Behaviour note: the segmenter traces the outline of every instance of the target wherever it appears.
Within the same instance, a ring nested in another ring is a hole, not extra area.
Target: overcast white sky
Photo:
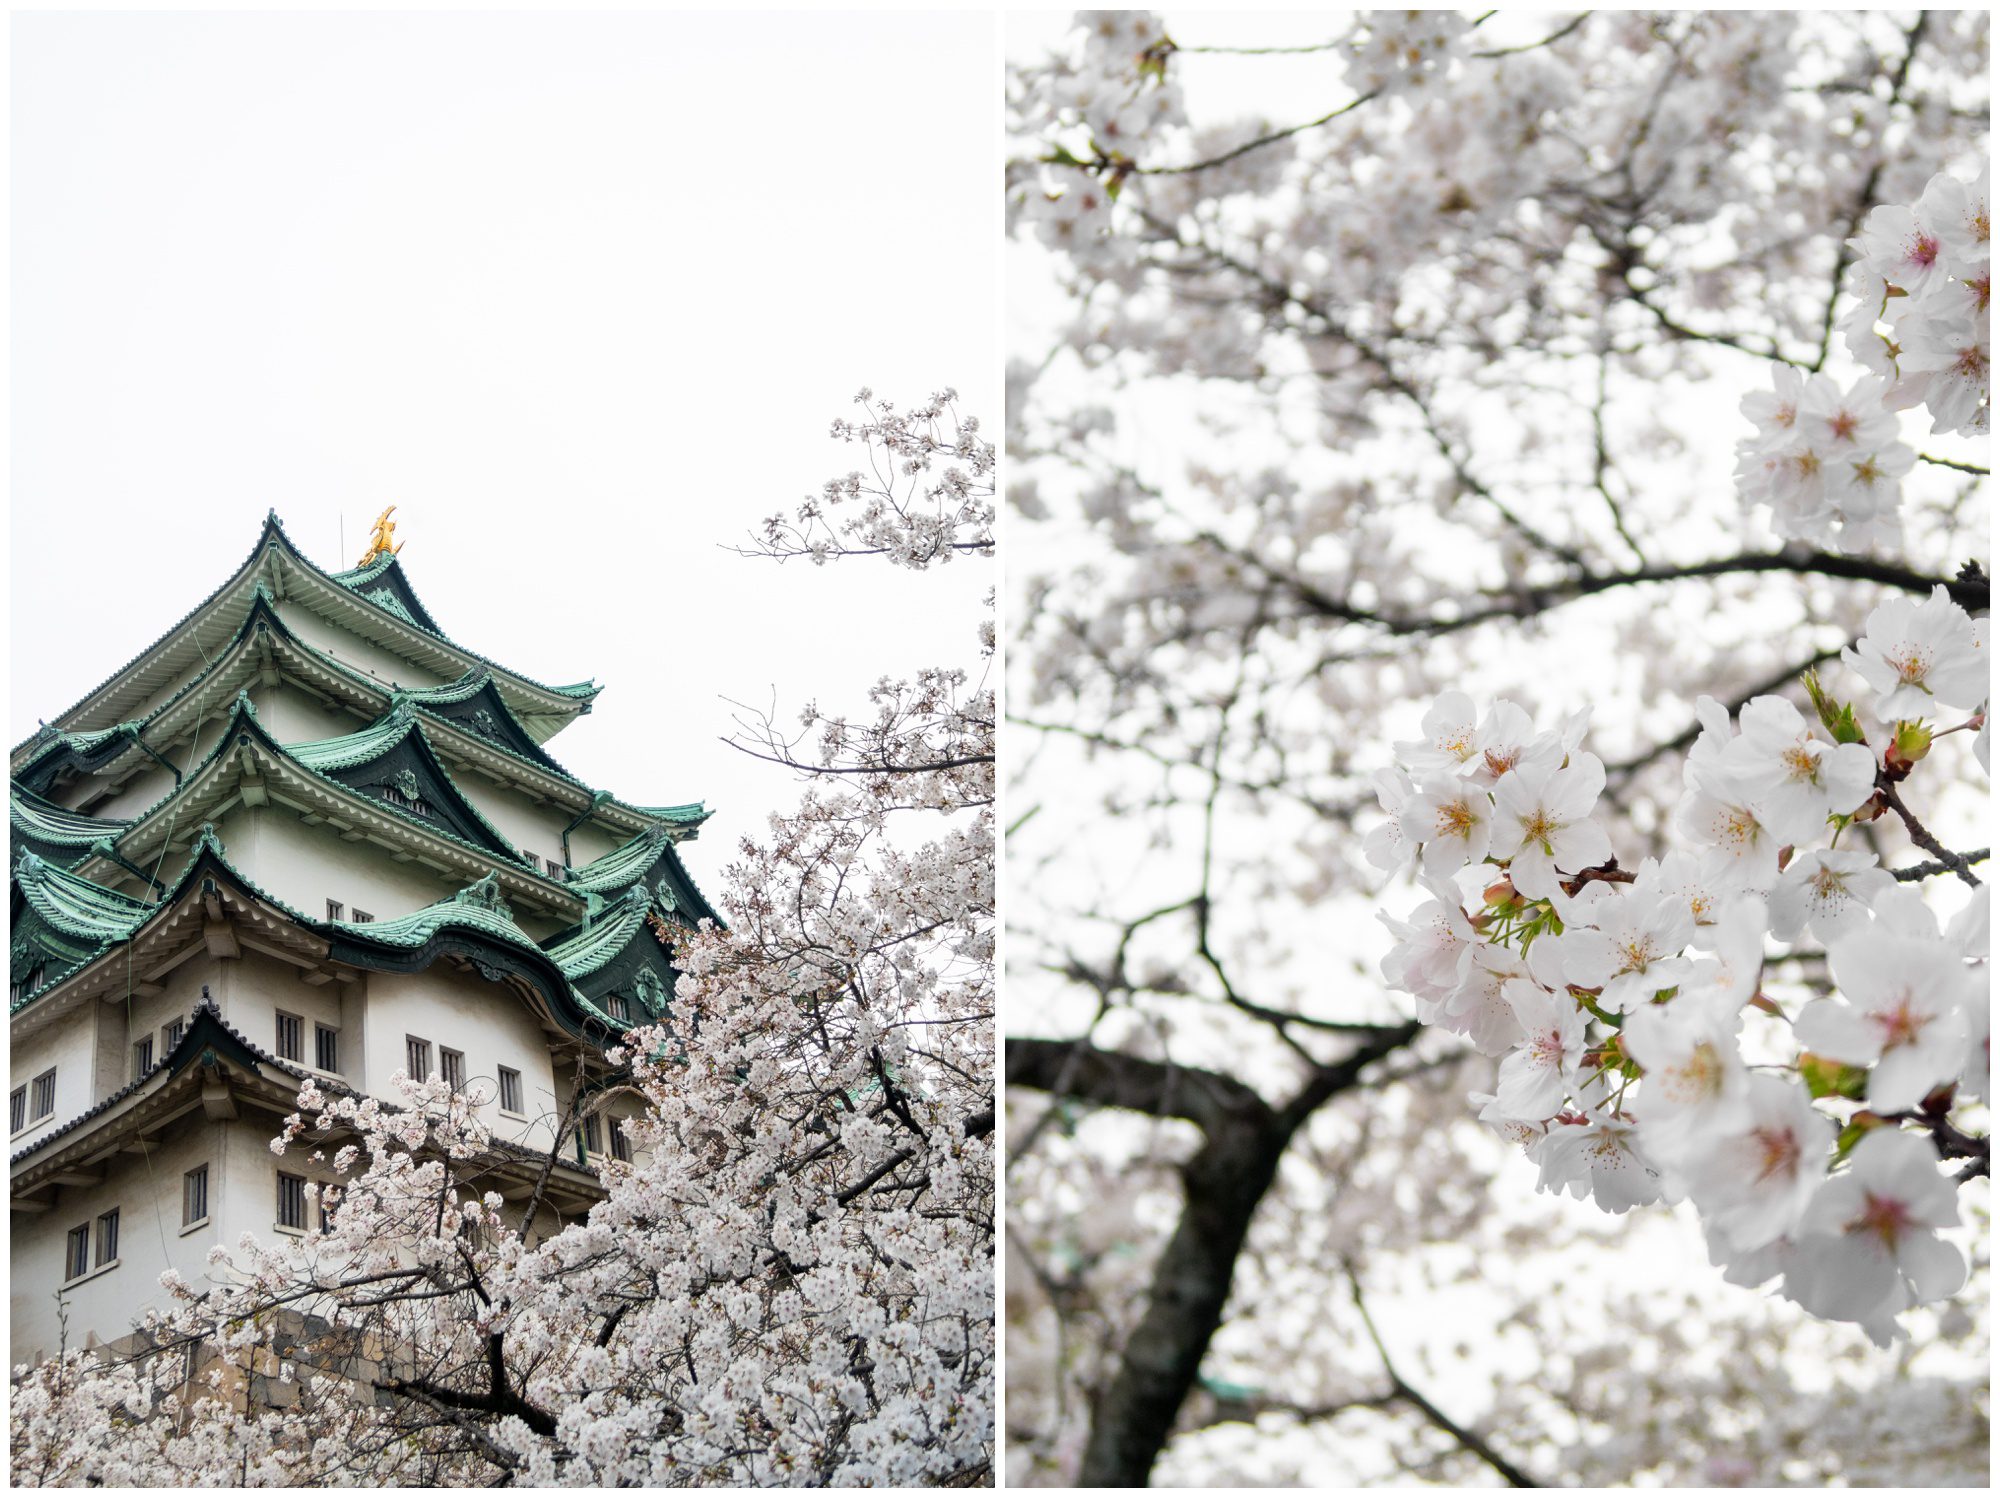
[[[13,19],[11,743],[69,705],[191,607],[244,559],[268,508],[321,566],[352,566],[376,511],[394,502],[413,585],[450,636],[539,680],[608,682],[595,710],[550,747],[580,777],[641,803],[703,798],[719,809],[693,859],[710,886],[735,838],[797,795],[786,774],[721,745],[733,699],[858,706],[873,679],[945,658],[971,661],[982,563],[917,575],[859,563],[817,569],[737,558],[718,548],[857,460],[825,434],[863,383],[904,405],[949,382],[998,436],[998,74],[991,16],[968,14],[231,14],[17,14]]]

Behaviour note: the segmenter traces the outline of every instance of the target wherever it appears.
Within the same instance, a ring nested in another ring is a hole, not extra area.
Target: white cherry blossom
[[[1854,647],[1842,650],[1842,660],[1865,679],[1876,695],[1870,710],[1880,723],[1931,718],[1948,709],[1968,710],[1985,700],[1989,688],[1988,620],[1972,621],[1939,584],[1921,604],[1901,596],[1885,601],[1870,613],[1863,636]]]
[[[1715,1233],[1738,1255],[1764,1248],[1792,1232],[1824,1179],[1835,1136],[1835,1123],[1815,1108],[1804,1084],[1761,1072],[1748,1077],[1741,1115],[1703,1137],[1700,1147],[1686,1151],[1677,1161],[1690,1193]]]
[[[1954,1293],[1965,1280],[1964,1257],[1937,1233],[1958,1223],[1956,1192],[1938,1173],[1936,1152],[1921,1136],[1881,1127],[1866,1134],[1850,1153],[1847,1169],[1822,1183],[1802,1218],[1786,1270],[1785,1293],[1826,1318],[1866,1322],[1915,1304],[1926,1304]]]
[[[1869,1067],[1868,1104],[1877,1111],[1894,1112],[1913,1108],[1932,1088],[1955,1078],[1964,1069],[1965,1009],[1975,993],[1970,973],[1956,953],[1940,941],[1888,936],[1862,930],[1829,943],[1829,956],[1838,996],[1813,1001],[1800,1013],[1795,1027],[1801,1043],[1819,1054],[1853,1065]]]
[[[1780,940],[1793,941],[1805,930],[1824,944],[1867,924],[1875,898],[1895,885],[1892,876],[1880,867],[1874,855],[1856,850],[1816,849],[1795,856],[1779,877],[1769,896],[1771,930]]]
[[[1495,809],[1490,854],[1508,862],[1510,879],[1525,894],[1544,899],[1557,889],[1558,871],[1574,874],[1603,862],[1612,853],[1607,835],[1589,816],[1604,785],[1604,768],[1595,755],[1583,752],[1562,768],[1539,771],[1517,769],[1500,778],[1493,790]]]

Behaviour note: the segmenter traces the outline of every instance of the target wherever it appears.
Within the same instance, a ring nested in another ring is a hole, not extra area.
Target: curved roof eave
[[[274,511],[268,514],[255,546],[235,572],[146,647],[36,734],[16,745],[9,758],[16,766],[50,734],[109,727],[158,688],[158,683],[135,682],[136,673],[151,663],[164,666],[168,680],[202,656],[198,637],[192,650],[168,649],[183,632],[199,626],[218,609],[229,606],[246,583],[259,579],[267,557],[274,555],[300,570],[303,581],[320,584],[328,598],[338,598],[395,636],[424,645],[463,668],[472,663],[484,665],[542,711],[533,715],[565,721],[583,712],[601,689],[593,685],[552,687],[504,667],[422,625],[405,623],[387,609],[335,579],[297,551]],[[282,566],[278,571],[281,595],[285,590]]]
[[[526,864],[517,853],[503,854],[463,839],[447,829],[433,825],[389,803],[365,796],[297,759],[262,727],[246,695],[241,695],[213,750],[166,795],[136,816],[118,840],[120,844],[151,834],[157,821],[185,794],[190,792],[235,749],[240,737],[247,734],[260,748],[302,776],[342,798],[357,803],[370,812],[384,816],[392,825],[402,826],[473,857],[481,866],[503,864],[511,878],[528,882],[529,888],[546,898],[551,891],[560,897],[551,903],[560,909],[576,910],[583,903],[580,897]]]

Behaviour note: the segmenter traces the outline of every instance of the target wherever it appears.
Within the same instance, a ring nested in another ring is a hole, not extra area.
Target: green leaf
[[[1932,741],[1932,731],[1921,721],[1899,721],[1895,727],[1892,750],[1895,761],[1906,764],[1915,764],[1928,754]]]
[[[1863,1136],[1879,1128],[1894,1126],[1878,1116],[1864,1111],[1859,1113],[1840,1130],[1836,1142],[1836,1161],[1844,1160]]]
[[[1799,1072],[1811,1095],[1816,1099],[1831,1096],[1859,1099],[1865,1094],[1868,1073],[1865,1069],[1859,1068],[1808,1052],[1800,1054]]]
[[[1837,701],[1827,694],[1819,680],[1816,671],[1807,671],[1801,678],[1820,720],[1836,743],[1865,743],[1865,735],[1855,718],[1851,704]]]

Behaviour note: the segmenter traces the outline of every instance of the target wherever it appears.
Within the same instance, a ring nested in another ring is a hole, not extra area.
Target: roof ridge
[[[56,717],[66,717],[106,691],[180,633],[195,618],[243,580],[245,574],[274,541],[281,544],[286,556],[320,579],[333,583],[345,594],[373,608],[382,608],[378,602],[342,583],[303,554],[284,529],[275,509],[269,510],[253,547],[233,572],[143,648],[91,688]],[[417,627],[455,653],[489,667],[531,689],[554,697],[583,702],[586,708],[602,688],[554,687],[493,661],[436,630]],[[65,732],[44,723],[36,733],[12,747],[9,758],[27,749],[47,734]]]

